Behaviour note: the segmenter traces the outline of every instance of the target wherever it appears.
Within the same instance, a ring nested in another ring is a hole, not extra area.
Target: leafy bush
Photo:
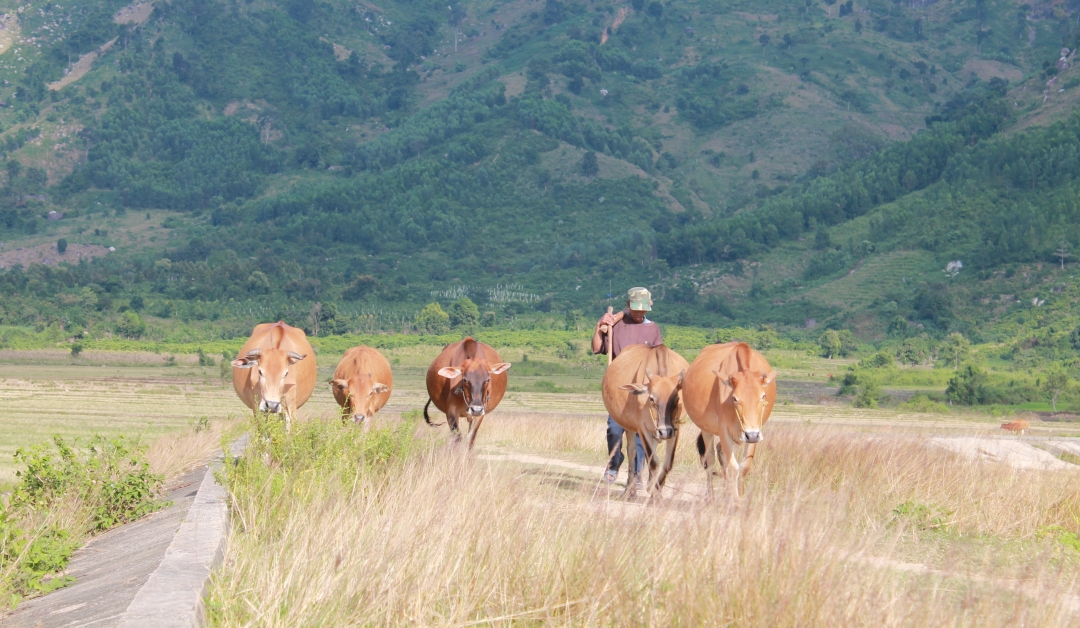
[[[986,374],[982,369],[971,364],[967,364],[962,367],[949,381],[946,391],[946,396],[949,400],[962,405],[974,405],[986,403],[988,399],[986,387]]]
[[[64,569],[73,552],[85,535],[105,530],[153,512],[166,504],[154,499],[163,479],[150,471],[141,447],[122,438],[108,439],[95,436],[84,449],[55,435],[52,442],[16,450],[15,461],[26,467],[17,472],[20,482],[13,492],[8,505],[0,504],[0,605],[16,605],[22,596],[45,593],[73,582],[71,577],[55,577],[56,573]],[[75,528],[59,528],[53,515],[58,510],[72,511],[75,516],[66,518]]]
[[[480,323],[480,315],[479,310],[475,303],[467,297],[462,297],[450,305],[447,312],[450,325],[455,328],[474,328]]]
[[[444,311],[438,303],[428,303],[416,317],[415,322],[417,329],[422,332],[432,334],[441,334],[449,331],[450,319],[449,315]]]
[[[924,394],[919,394],[904,402],[898,405],[897,409],[901,411],[908,412],[946,414],[950,411],[944,403],[930,399],[930,397]]]

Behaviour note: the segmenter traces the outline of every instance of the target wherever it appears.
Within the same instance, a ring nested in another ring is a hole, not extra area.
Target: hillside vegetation
[[[576,327],[635,283],[649,285],[660,304],[656,316],[685,326],[768,326],[816,341],[823,327],[852,330],[865,341],[942,340],[950,331],[1060,361],[1079,325],[1070,265],[1080,240],[1076,202],[1080,121],[1072,112],[1078,92],[1076,7],[1067,4],[861,2],[531,1],[457,3],[176,0],[152,4],[41,2],[7,7],[0,56],[0,146],[7,164],[0,195],[0,323],[77,338],[81,333],[135,337],[182,320],[210,338],[240,336],[255,321],[282,318],[316,333],[409,331],[425,303],[471,300],[487,326]],[[103,257],[63,264],[69,242]],[[25,265],[19,249],[41,251],[47,265]]]

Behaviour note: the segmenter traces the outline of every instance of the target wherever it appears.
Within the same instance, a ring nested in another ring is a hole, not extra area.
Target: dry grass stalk
[[[148,448],[146,455],[152,471],[163,476],[167,482],[211,460],[222,449],[222,435],[236,425],[238,420],[234,417],[223,421],[210,421],[193,425],[186,430],[158,437]]]
[[[518,465],[485,463],[435,445],[388,474],[368,473],[347,479],[326,470],[273,474],[264,486],[249,487],[234,498],[236,528],[223,570],[215,576],[210,604],[214,624],[222,626],[475,625],[555,624],[566,625],[908,625],[1052,626],[1074,619],[1060,602],[1072,579],[1068,569],[1051,568],[1046,544],[1031,546],[1026,561],[993,576],[1023,579],[1028,596],[1009,593],[992,579],[951,577],[892,568],[891,550],[910,534],[938,534],[942,543],[970,534],[1032,539],[1041,525],[1077,526],[1068,504],[1078,503],[1076,478],[1052,473],[1014,473],[1002,466],[971,463],[915,439],[873,439],[839,430],[779,425],[768,434],[744,507],[734,515],[717,503],[667,501],[656,506],[618,505],[592,498],[595,479],[521,471]],[[593,431],[558,436],[570,423],[534,421],[531,443],[557,444],[578,451],[592,447]],[[939,504],[946,522],[896,515],[896,507],[904,502]],[[498,439],[517,428],[501,426]],[[874,554],[885,562],[863,559]]]

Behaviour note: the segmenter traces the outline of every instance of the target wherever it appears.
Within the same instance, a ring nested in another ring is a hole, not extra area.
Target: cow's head
[[[256,392],[260,401],[258,411],[278,413],[283,411],[282,400],[287,388],[286,379],[292,365],[306,357],[298,353],[274,348],[267,349],[254,349],[231,363],[234,368],[249,369],[257,369],[258,381]]]
[[[354,423],[360,424],[373,415],[377,410],[377,395],[389,392],[390,388],[385,384],[375,381],[371,373],[354,374],[350,379],[334,379],[330,381],[331,388],[339,402],[343,402],[344,409],[349,413]]]
[[[775,370],[767,374],[757,371],[741,371],[725,376],[717,372],[721,385],[730,389],[730,398],[735,410],[742,433],[742,440],[748,443],[758,443],[761,439],[761,425],[767,403],[767,388],[775,379],[778,374]]]
[[[621,386],[620,388],[628,391],[633,395],[642,396],[643,402],[649,409],[654,419],[656,430],[655,434],[658,439],[664,440],[669,439],[675,434],[677,421],[681,418],[682,410],[680,394],[682,387],[685,371],[681,371],[677,375],[665,376],[654,375],[645,369],[645,383],[634,383]]]
[[[504,373],[511,367],[510,363],[501,363],[487,364],[484,360],[466,359],[461,366],[450,366],[441,368],[437,374],[452,380],[461,376],[461,380],[452,390],[452,394],[462,398],[467,407],[468,416],[483,416],[486,412],[486,407],[491,395],[491,376]]]

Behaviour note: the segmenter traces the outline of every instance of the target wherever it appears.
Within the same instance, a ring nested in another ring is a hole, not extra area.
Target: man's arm
[[[610,331],[616,323],[622,320],[624,313],[620,312],[616,314],[611,314],[605,313],[597,323],[592,340],[592,350],[594,354],[607,354],[609,345],[607,341],[611,335]],[[606,325],[608,331],[606,334],[601,328]]]

